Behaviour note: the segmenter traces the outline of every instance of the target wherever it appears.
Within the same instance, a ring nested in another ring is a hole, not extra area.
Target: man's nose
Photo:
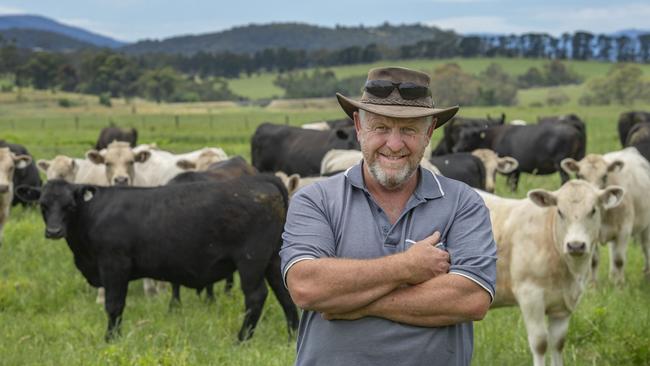
[[[389,134],[387,138],[386,145],[393,151],[398,151],[402,149],[405,145],[404,141],[404,137],[399,129],[392,129]]]

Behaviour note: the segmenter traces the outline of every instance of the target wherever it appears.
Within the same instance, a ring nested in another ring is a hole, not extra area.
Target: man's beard
[[[418,155],[414,155],[412,152],[407,161],[396,173],[390,174],[384,170],[380,164],[378,157],[380,154],[381,149],[374,151],[375,156],[371,156],[372,153],[365,150],[362,143],[362,151],[364,159],[364,162],[368,164],[368,170],[373,177],[385,188],[390,190],[398,188],[412,177],[417,170],[419,163],[423,156],[424,150],[421,151]],[[386,156],[402,156],[409,152],[405,147],[405,151],[401,151],[397,153],[385,153]]]

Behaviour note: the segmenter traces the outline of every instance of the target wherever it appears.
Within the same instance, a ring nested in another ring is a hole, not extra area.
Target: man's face
[[[433,127],[424,118],[410,119],[401,119],[386,117],[365,111],[365,120],[361,121],[357,113],[355,117],[355,122],[360,121],[357,125],[357,132],[366,167],[373,178],[386,189],[395,189],[405,183],[415,172],[423,155],[424,150],[429,142]]]

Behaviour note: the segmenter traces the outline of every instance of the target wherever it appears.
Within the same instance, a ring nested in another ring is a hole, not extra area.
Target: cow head
[[[611,162],[607,162],[602,155],[594,154],[589,154],[579,161],[579,162],[571,158],[566,158],[562,160],[561,165],[562,169],[569,174],[575,174],[576,178],[588,181],[601,189],[608,185],[608,178],[610,174],[619,172],[624,166],[624,162],[617,160]]]
[[[579,180],[570,180],[562,186],[558,191],[552,192],[540,189],[533,190],[528,193],[528,197],[536,206],[551,208],[553,217],[554,246],[569,265],[578,263],[581,269],[586,265],[588,270],[592,252],[597,242],[604,212],[619,205],[623,199],[624,189],[617,186],[612,186],[602,190],[587,182]]]
[[[489,149],[475,149],[471,154],[477,157],[484,163],[486,177],[485,186],[487,192],[494,193],[496,184],[496,173],[498,172],[502,174],[509,174],[518,168],[518,161],[511,157],[500,157],[493,151]]]
[[[343,128],[338,128],[328,131],[329,135],[329,143],[330,149],[360,150],[360,146],[357,137],[356,132],[354,127],[345,127]]]
[[[107,179],[109,185],[122,186],[128,186],[132,185],[135,177],[135,163],[144,163],[150,158],[151,152],[147,149],[140,150],[135,152],[127,142],[113,141],[106,149],[99,152],[95,150],[91,150],[86,153],[86,157],[95,164],[105,164],[105,170]]]
[[[33,161],[30,155],[16,155],[10,151],[9,147],[5,147],[0,149],[0,195],[13,192],[13,179],[16,169],[24,169]]]
[[[74,182],[77,173],[79,168],[78,165],[73,158],[61,155],[57,155],[53,160],[43,160],[45,159],[38,160],[37,165],[38,169],[45,173],[47,180],[60,179],[70,182]]]
[[[184,170],[199,171],[206,171],[211,164],[225,160],[228,158],[224,151],[219,148],[204,148],[196,159],[181,159],[176,162],[177,167]]]
[[[481,148],[489,148],[487,141],[486,143],[487,132],[487,128],[475,127],[470,128],[465,128],[461,130],[458,139],[452,148],[452,152],[469,152]]]

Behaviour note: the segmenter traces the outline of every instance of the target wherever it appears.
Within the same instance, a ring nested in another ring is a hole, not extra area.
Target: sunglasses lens
[[[403,99],[410,100],[421,98],[428,96],[429,90],[427,87],[419,85],[412,83],[403,83],[399,85],[399,91]]]
[[[391,81],[387,80],[369,80],[365,85],[365,90],[369,93],[377,97],[381,98],[385,98],[389,96],[392,92],[394,90],[395,86]]]

